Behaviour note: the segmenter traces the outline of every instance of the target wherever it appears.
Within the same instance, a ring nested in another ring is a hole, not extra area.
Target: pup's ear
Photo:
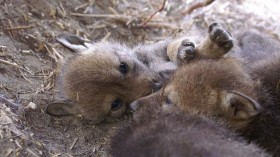
[[[66,33],[61,33],[63,34],[59,34],[56,38],[57,41],[64,46],[74,52],[81,52],[87,49],[94,44],[92,42],[85,39],[83,39],[80,37],[70,34]]]
[[[74,108],[72,104],[70,104],[63,102],[54,102],[50,104],[49,104],[46,109],[45,112],[50,115],[58,117],[65,116],[73,115],[77,114],[77,112]]]
[[[242,93],[233,91],[227,91],[224,93],[226,94],[221,97],[222,103],[220,104],[224,105],[221,107],[225,108],[228,113],[227,114],[228,116],[229,114],[232,118],[241,120],[245,120],[255,116],[261,111],[261,107],[259,103],[255,100],[248,96]]]

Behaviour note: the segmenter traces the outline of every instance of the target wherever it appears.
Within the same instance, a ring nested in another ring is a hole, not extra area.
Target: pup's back
[[[254,79],[260,79],[262,82],[264,87],[268,89],[268,91],[275,100],[275,102],[280,102],[280,42],[275,40],[268,36],[260,33],[255,30],[251,30],[246,32],[239,36],[240,55],[247,60],[246,66],[245,66]]]
[[[157,157],[169,157],[188,156],[211,157],[234,157],[238,156],[242,157],[265,156],[270,156],[253,144],[248,144],[238,137],[232,132],[226,129],[220,124],[217,123],[212,120],[199,115],[183,114],[180,112],[173,111],[167,112],[163,109],[156,108],[156,104],[151,103],[149,107],[138,112],[136,121],[133,122],[127,127],[120,129],[112,140],[111,147],[111,152],[113,157],[131,157],[129,156],[142,157],[150,156]]]

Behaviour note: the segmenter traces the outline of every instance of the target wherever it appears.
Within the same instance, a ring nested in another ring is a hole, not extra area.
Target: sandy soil
[[[56,97],[57,92],[55,79],[57,68],[65,57],[72,56],[71,52],[59,45],[55,40],[55,36],[62,32],[67,32],[81,36],[90,40],[101,40],[114,39],[131,46],[140,43],[151,43],[172,36],[184,33],[191,35],[200,35],[206,33],[207,25],[214,21],[220,22],[234,34],[240,31],[252,28],[260,30],[279,40],[280,27],[277,23],[280,19],[279,9],[272,7],[278,4],[277,0],[270,0],[262,3],[251,0],[238,0],[229,2],[225,0],[219,1],[187,13],[189,8],[199,0],[195,0],[186,2],[182,0],[167,1],[163,10],[154,16],[149,22],[145,22],[153,13],[161,7],[163,1],[135,0],[130,1],[120,0],[97,1],[93,0],[59,0],[55,1],[49,0],[0,0],[0,7],[0,156],[108,156],[110,137],[119,126],[125,125],[130,118],[129,114],[113,122],[105,122],[95,126],[89,121],[79,118],[68,117],[64,118],[54,118],[44,113],[45,106]],[[91,17],[84,15],[89,13]]]

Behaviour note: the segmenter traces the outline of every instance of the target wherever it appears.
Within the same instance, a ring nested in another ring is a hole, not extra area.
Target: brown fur
[[[181,67],[176,71],[169,84],[161,92],[163,104],[169,104],[177,106],[184,112],[188,114],[193,113],[201,114],[221,120],[228,124],[231,127],[239,130],[247,139],[255,142],[276,156],[280,156],[280,138],[279,134],[280,130],[280,107],[278,93],[272,90],[276,85],[280,77],[279,69],[280,65],[280,59],[279,55],[280,49],[276,53],[265,56],[265,59],[250,60],[246,58],[242,62],[233,57],[228,56],[220,59],[211,59],[197,60]],[[263,46],[261,50],[255,50],[259,53],[269,54],[269,47],[280,44],[276,42],[269,42],[258,42]],[[246,52],[245,50],[254,50],[249,48],[240,47],[240,52],[234,52],[238,55],[245,53],[249,55],[254,52]],[[149,105],[149,96],[147,99],[143,98],[131,104],[133,105],[139,103]],[[254,37],[250,40],[256,40]],[[245,45],[247,43],[241,43]]]
[[[132,156],[137,157],[144,157],[148,156],[157,157],[169,157],[188,156],[211,157],[234,157],[239,156],[241,157],[270,156],[253,144],[248,144],[241,138],[237,136],[231,131],[225,128],[223,125],[201,115],[191,114],[183,114],[175,108],[166,110],[167,106],[163,107],[158,104],[158,100],[150,100],[150,106],[147,106],[136,112],[134,116],[135,120],[129,126],[120,129],[112,139],[111,146],[111,153],[113,157],[128,157]]]
[[[279,41],[274,40],[269,37],[254,30],[243,33],[239,38],[239,46],[241,50],[239,54],[241,57],[246,59],[245,66],[249,72],[252,77],[256,79],[261,79],[263,86],[265,86],[270,94],[275,100],[275,102],[280,102],[280,72],[280,45]]]
[[[183,111],[188,113],[197,112],[208,115],[221,117],[230,124],[229,125],[235,128],[241,128],[250,122],[251,118],[257,115],[261,107],[255,100],[257,99],[257,93],[255,90],[257,85],[242,67],[238,59],[230,56],[223,56],[230,50],[228,46],[229,44],[232,48],[233,41],[230,36],[231,35],[218,24],[215,23],[209,26],[209,34],[203,42],[192,50],[195,55],[191,60],[187,57],[187,62],[184,62],[184,58],[177,56],[177,60],[187,64],[177,70],[173,77],[171,82],[164,88],[164,96],[168,97],[174,103]],[[181,53],[180,48],[177,53]],[[211,47],[213,47],[213,51],[211,51]]]
[[[228,122],[231,127],[238,128],[242,128],[250,122],[252,117],[256,116],[260,112],[260,107],[257,103],[253,104],[249,101],[238,95],[234,92],[242,93],[252,99],[257,99],[257,93],[255,90],[255,84],[248,74],[244,72],[239,64],[232,58],[225,58],[220,60],[204,60],[191,63],[178,69],[172,78],[171,82],[165,86],[164,91],[162,95],[177,106],[186,113],[197,113],[221,118]],[[244,106],[234,106],[230,101],[233,100],[244,101]],[[137,103],[143,101],[141,98]],[[192,75],[185,75],[190,74]]]
[[[112,42],[102,42],[94,43],[88,42],[79,37],[67,34],[61,34],[57,39],[60,43],[73,50],[78,51],[78,55],[68,60],[63,66],[62,71],[60,74],[60,84],[59,89],[64,97],[62,101],[54,102],[48,105],[46,112],[55,116],[78,115],[82,115],[88,119],[99,122],[107,118],[120,116],[126,110],[126,105],[139,98],[147,95],[159,89],[162,85],[164,80],[167,81],[177,65],[172,61],[171,62],[167,53],[167,46],[172,45],[171,40],[168,39],[151,45],[139,45],[132,49],[126,47],[122,45]],[[128,68],[128,74],[120,74],[120,66],[124,62]],[[115,101],[122,106],[115,109],[112,107],[116,105]],[[202,45],[206,46],[210,39],[207,39]],[[184,51],[182,51],[182,57],[185,55]],[[212,47],[216,45],[211,45]]]
[[[99,122],[107,118],[120,116],[125,111],[126,105],[139,98],[147,95],[159,89],[163,81],[167,81],[177,66],[169,58],[167,54],[167,46],[172,41],[168,39],[151,45],[139,45],[132,49],[126,47],[122,45],[112,42],[101,42],[95,43],[87,42],[79,37],[67,34],[63,34],[57,37],[59,42],[72,50],[78,52],[78,55],[70,59],[64,64],[59,78],[60,82],[58,88],[61,92],[64,98],[60,101],[53,102],[47,107],[46,112],[55,116],[78,115],[82,115],[89,119]],[[129,68],[129,74],[125,75],[120,74],[119,67],[122,62],[125,62]],[[120,108],[116,110],[112,110],[112,106],[115,100],[120,100],[122,104]]]
[[[136,58],[132,52],[133,50],[119,44],[111,42],[99,42],[72,58],[64,64],[61,74],[60,89],[68,102],[71,103],[53,103],[48,106],[47,112],[53,115],[60,116],[72,114],[76,115],[80,114],[94,121],[99,122],[109,117],[117,117],[125,111],[126,105],[137,99],[150,94],[160,88],[161,86],[162,79],[158,73],[151,70]],[[120,100],[121,106],[116,110],[112,110],[112,105],[115,100]],[[123,74],[120,70],[120,66],[123,62],[127,65],[126,74]]]
[[[258,87],[259,94],[259,98],[258,100],[264,108],[262,112],[254,119],[246,129],[242,132],[247,139],[254,141],[258,143],[265,148],[275,156],[280,156],[280,138],[279,134],[280,130],[280,93],[279,89],[280,71],[280,43],[274,40],[267,36],[255,31],[248,31],[241,35],[239,44],[244,57],[249,61],[245,65],[246,69],[250,74],[254,80],[259,80],[263,85]]]
[[[280,102],[280,65],[280,50],[278,54],[272,54],[271,57],[261,61],[259,61],[256,63],[252,65],[251,74],[253,77],[254,78],[260,78],[264,86],[268,89],[268,91],[274,100],[276,102]]]
[[[215,117],[218,119],[228,123],[230,127],[237,128],[247,139],[255,142],[276,156],[280,155],[280,139],[279,135],[280,129],[280,104],[272,99],[262,85],[253,81],[242,71],[237,71],[238,66],[224,59],[217,62],[212,62],[208,61],[207,63],[202,61],[195,64],[186,66],[183,68],[178,70],[174,76],[171,84],[167,85],[164,91],[164,95],[170,99],[175,104],[181,108],[184,112],[197,112],[206,115]],[[234,105],[229,106],[225,103],[230,94],[228,91],[233,91],[245,94],[247,96],[257,101],[261,104],[262,110],[261,110],[253,103],[248,107],[246,102]],[[186,76],[185,73],[191,73],[191,75]],[[185,87],[181,85],[185,83]],[[239,111],[241,115],[237,115]]]

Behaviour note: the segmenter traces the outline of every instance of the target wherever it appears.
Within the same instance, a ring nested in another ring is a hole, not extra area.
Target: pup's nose
[[[134,111],[138,110],[139,106],[138,100],[133,101],[130,105],[129,104],[130,109]]]
[[[157,81],[153,81],[153,92],[155,92],[161,89],[163,85],[161,82]]]

